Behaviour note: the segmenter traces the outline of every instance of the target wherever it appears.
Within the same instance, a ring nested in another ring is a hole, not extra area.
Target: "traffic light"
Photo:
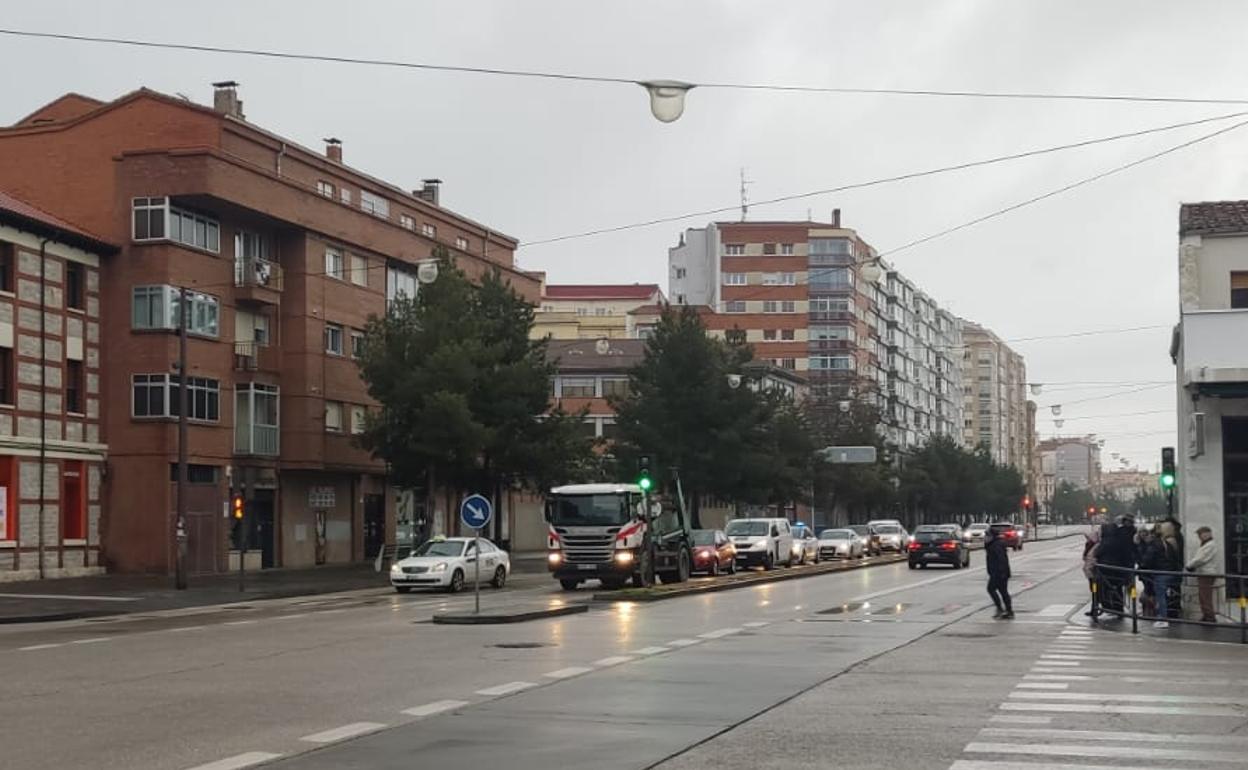
[[[1031,499],[1029,495],[1025,495],[1022,500],[1022,506],[1024,510],[1030,510],[1031,506]]]
[[[242,494],[236,494],[232,496],[231,505],[231,515],[236,520],[241,520],[244,515],[244,498]]]
[[[639,471],[637,483],[643,492],[647,493],[651,490],[653,483],[650,473],[650,460],[649,456],[643,455],[639,458]]]
[[[1159,481],[1161,486],[1164,490],[1169,490],[1175,487],[1177,480],[1175,461],[1175,449],[1172,447],[1163,447],[1161,451],[1161,473]]]
[[[1088,510],[1087,511],[1088,515],[1091,516],[1096,514],[1097,510],[1095,506],[1089,506]]]

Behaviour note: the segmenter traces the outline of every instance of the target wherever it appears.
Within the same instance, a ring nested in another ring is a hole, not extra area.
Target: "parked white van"
[[[747,518],[729,521],[725,528],[725,532],[736,547],[738,564],[744,566],[760,565],[769,570],[779,564],[793,566],[793,535],[790,523],[786,518]]]

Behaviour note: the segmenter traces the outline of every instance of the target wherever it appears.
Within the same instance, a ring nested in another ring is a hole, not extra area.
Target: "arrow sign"
[[[473,494],[463,499],[460,508],[460,515],[462,523],[468,528],[479,530],[484,528],[490,521],[492,517],[492,504],[488,499],[479,494]]]

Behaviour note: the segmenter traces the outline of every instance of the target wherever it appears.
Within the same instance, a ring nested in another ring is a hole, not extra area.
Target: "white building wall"
[[[698,229],[690,228],[685,231],[682,244],[669,248],[669,287],[668,298],[674,304],[704,305],[719,308],[720,258],[721,248],[719,230],[713,222],[706,227]]]

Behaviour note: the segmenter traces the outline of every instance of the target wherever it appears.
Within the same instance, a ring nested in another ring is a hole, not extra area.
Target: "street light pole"
[[[177,368],[178,372],[178,448],[176,494],[177,511],[174,532],[175,560],[175,589],[184,591],[187,587],[186,561],[187,551],[187,533],[186,529],[187,509],[186,487],[187,481],[188,395],[187,360],[187,331],[188,297],[185,287],[179,287],[178,329],[179,347]]]

